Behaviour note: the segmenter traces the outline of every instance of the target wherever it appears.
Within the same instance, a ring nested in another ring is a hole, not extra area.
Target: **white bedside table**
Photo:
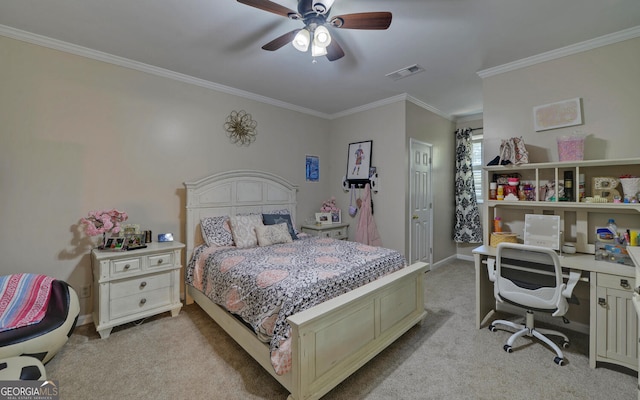
[[[332,223],[334,224],[318,225],[312,224],[306,225],[302,225],[301,228],[302,232],[315,236],[322,237],[326,237],[344,240],[348,240],[348,231],[349,223]]]
[[[184,244],[175,241],[171,242],[148,243],[147,248],[128,251],[104,251],[96,249],[92,250],[91,255],[94,284],[93,318],[96,328],[102,339],[108,338],[113,327],[171,310],[172,316],[177,316],[182,306],[180,299],[180,280],[181,254]]]

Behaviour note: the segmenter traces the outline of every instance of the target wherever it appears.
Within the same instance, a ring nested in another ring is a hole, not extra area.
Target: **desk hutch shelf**
[[[580,269],[589,276],[590,298],[589,302],[590,366],[595,367],[597,362],[607,362],[638,370],[638,319],[632,303],[632,293],[636,286],[634,269],[628,266],[594,260],[595,246],[595,227],[606,226],[607,218],[615,218],[619,229],[640,229],[640,203],[591,203],[575,201],[560,201],[557,197],[552,201],[544,201],[537,189],[534,201],[503,201],[489,200],[489,182],[493,181],[494,175],[517,175],[521,182],[531,183],[536,189],[546,182],[562,182],[565,171],[573,171],[573,199],[580,199],[578,180],[583,173],[585,197],[593,196],[593,177],[619,177],[623,175],[640,176],[640,158],[622,159],[540,163],[484,167],[484,200],[483,208],[484,246],[474,250],[476,258],[476,279],[483,281],[482,263],[485,257],[490,257],[494,250],[488,246],[494,217],[501,217],[506,227],[505,231],[516,233],[522,238],[524,215],[528,213],[560,215],[564,241],[574,242],[578,253],[575,258],[565,257],[565,263],[570,264],[573,259],[580,265],[566,267]],[[477,300],[480,305],[489,294],[477,281]],[[482,318],[490,305],[479,307],[477,324],[480,328]],[[618,185],[617,190],[623,195],[622,189]]]

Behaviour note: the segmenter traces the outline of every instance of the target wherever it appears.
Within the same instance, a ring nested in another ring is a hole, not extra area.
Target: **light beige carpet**
[[[579,399],[637,399],[637,377],[629,372],[623,373],[607,368],[590,369],[588,363],[588,339],[585,335],[568,332],[573,345],[565,353],[569,365],[560,367],[553,363],[554,353],[545,346],[526,338],[517,340],[514,353],[508,354],[501,349],[509,334],[505,331],[491,332],[487,329],[476,330],[474,326],[474,268],[472,262],[456,261],[426,274],[426,307],[429,314],[422,325],[414,327],[391,346],[326,395],[324,399]],[[196,305],[183,307],[180,315],[172,319],[168,313],[149,319],[138,325],[132,323],[114,329],[109,339],[101,340],[91,324],[79,327],[65,346],[46,367],[50,379],[58,380],[62,399],[285,399],[288,393]]]

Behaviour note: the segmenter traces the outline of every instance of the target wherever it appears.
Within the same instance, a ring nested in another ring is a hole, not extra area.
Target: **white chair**
[[[571,272],[567,284],[563,282],[562,270],[559,258],[555,251],[549,248],[513,243],[500,243],[497,248],[496,259],[489,259],[488,266],[489,278],[494,284],[494,295],[498,302],[505,302],[526,310],[525,324],[519,324],[505,320],[494,320],[489,327],[492,332],[496,331],[496,325],[503,325],[517,330],[502,348],[509,353],[513,351],[512,347],[516,339],[525,335],[537,338],[551,347],[557,354],[553,361],[559,365],[564,365],[564,356],[559,347],[545,335],[554,335],[563,338],[562,346],[566,349],[569,345],[569,340],[567,336],[559,331],[534,328],[534,311],[546,312],[555,317],[564,316],[569,307],[567,299],[571,298],[572,292],[580,277],[580,272]]]

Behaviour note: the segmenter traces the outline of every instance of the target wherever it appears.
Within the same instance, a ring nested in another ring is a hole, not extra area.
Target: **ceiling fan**
[[[250,6],[295,20],[302,20],[305,26],[287,33],[262,46],[264,50],[274,51],[291,42],[294,47],[300,51],[305,52],[310,48],[313,57],[325,55],[330,62],[342,58],[345,54],[342,48],[330,34],[327,26],[334,28],[349,29],[384,30],[390,26],[393,15],[389,12],[368,12],[347,14],[329,17],[334,0],[298,0],[297,12],[268,0],[236,0],[239,2]]]

